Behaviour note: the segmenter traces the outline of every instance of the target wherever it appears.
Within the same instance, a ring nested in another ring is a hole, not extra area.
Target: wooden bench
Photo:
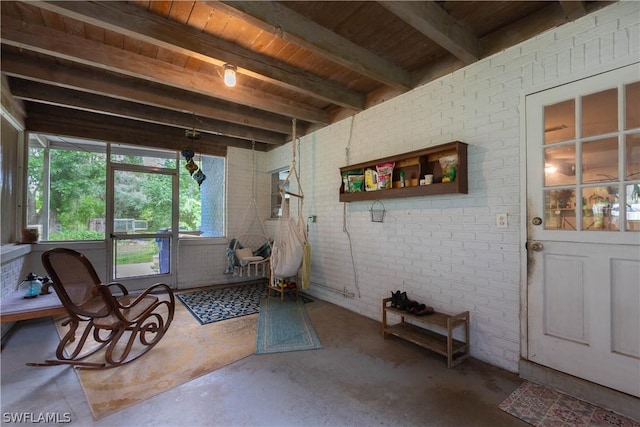
[[[470,357],[469,337],[469,312],[467,311],[453,315],[436,312],[432,314],[421,316],[414,315],[390,306],[392,298],[386,298],[382,300],[383,328],[383,338],[393,335],[411,342],[447,357],[447,367],[450,368]],[[465,342],[453,339],[453,331],[459,327],[464,327]],[[400,316],[400,323],[389,325],[387,317],[388,312]],[[440,332],[424,329],[416,324],[422,324],[436,327]],[[413,323],[405,321],[410,319]]]
[[[24,298],[25,290],[17,290],[12,292],[5,298],[0,301],[0,317],[1,323],[52,316],[65,315],[66,311],[58,297],[54,292],[32,298]]]

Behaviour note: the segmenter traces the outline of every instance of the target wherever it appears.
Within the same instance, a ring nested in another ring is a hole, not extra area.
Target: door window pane
[[[618,131],[618,114],[617,89],[612,89],[582,97],[582,137],[593,136]]]
[[[116,170],[114,174],[114,222],[113,226],[114,232],[130,234],[151,233],[170,230],[172,222],[172,176],[163,174]]]
[[[587,183],[593,182],[614,181],[618,180],[618,139],[615,137],[600,140],[584,142],[582,152],[582,182]]]
[[[640,127],[640,82],[636,82],[625,86],[625,129],[628,130]]]
[[[627,185],[625,189],[626,199],[626,230],[635,231],[640,231],[640,183]],[[614,214],[619,216],[620,212],[614,212]],[[613,206],[617,208],[617,205]]]
[[[640,134],[631,134],[626,136],[625,147],[626,171],[625,175],[627,179],[640,179]]]
[[[173,187],[172,188],[173,175],[148,172],[121,170],[114,170],[114,199],[113,208],[114,252],[113,275],[115,279],[170,273],[170,236],[165,237],[159,236],[149,237],[148,234],[167,233],[171,231],[172,219]]]
[[[144,238],[126,239],[115,239],[114,244],[114,278],[119,279],[144,276],[156,274],[165,274],[170,272],[169,265],[169,238]]]
[[[575,174],[576,154],[575,144],[569,144],[560,146],[545,148],[545,186],[555,186],[576,184]]]
[[[545,106],[544,111],[544,124],[545,144],[571,140],[575,138],[575,100],[568,100],[557,104]]]
[[[588,231],[619,230],[618,224],[614,219],[612,212],[612,207],[616,204],[618,188],[617,186],[600,186],[594,187],[584,188],[582,193],[583,207],[583,214],[582,229]]]
[[[544,223],[545,229],[563,229],[576,230],[576,209],[582,207],[576,204],[575,189],[558,189],[556,190],[549,190],[545,191],[545,221]]]

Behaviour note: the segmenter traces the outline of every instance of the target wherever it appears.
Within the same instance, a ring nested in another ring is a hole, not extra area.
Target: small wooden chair
[[[166,284],[154,284],[138,296],[130,295],[125,287],[119,283],[103,284],[89,260],[82,254],[71,249],[57,248],[43,253],[42,262],[48,274],[53,281],[53,287],[66,310],[69,317],[63,324],[71,327],[61,340],[56,351],[57,360],[47,360],[42,363],[26,363],[30,366],[49,366],[67,364],[86,369],[104,369],[119,366],[134,361],[151,349],[162,339],[173,319],[175,306],[174,294]],[[105,348],[104,361],[92,362],[82,360]],[[168,299],[162,299],[150,294],[159,291],[168,293]],[[80,338],[75,340],[79,331]]]

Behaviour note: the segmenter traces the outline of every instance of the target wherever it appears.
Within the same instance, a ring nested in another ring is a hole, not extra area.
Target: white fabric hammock
[[[296,276],[302,264],[304,250],[304,246],[306,242],[306,233],[304,229],[304,224],[300,213],[297,219],[284,216],[284,211],[289,209],[284,206],[288,205],[288,199],[287,202],[283,202],[283,214],[279,221],[272,251],[272,272],[275,277],[286,278]]]
[[[271,262],[271,280],[273,285],[280,279],[295,277],[300,271],[302,289],[308,289],[310,280],[310,263],[311,249],[307,237],[306,228],[302,214],[304,195],[301,188],[299,175],[296,167],[295,156],[296,150],[295,119],[293,119],[293,156],[290,171],[279,190],[282,198],[282,214],[278,222],[276,234],[272,249]],[[290,216],[290,199],[285,197],[287,195],[294,197],[298,200],[297,219]],[[288,192],[285,188],[292,175],[296,178],[299,194]]]

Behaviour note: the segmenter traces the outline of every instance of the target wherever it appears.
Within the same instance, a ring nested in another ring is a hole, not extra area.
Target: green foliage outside
[[[104,233],[95,231],[87,230],[68,230],[70,231],[51,232],[48,241],[79,241],[100,240],[104,240]]]
[[[50,160],[49,234],[47,241],[105,240],[104,232],[95,230],[90,224],[91,219],[104,219],[106,212],[106,179],[107,161],[105,153],[77,150],[51,149]],[[114,214],[116,218],[127,218],[147,221],[147,232],[153,232],[171,226],[172,187],[170,175],[165,175],[123,171],[117,171],[115,182]],[[28,177],[27,224],[44,224],[46,212],[44,206],[44,169],[45,150],[40,147],[29,149]],[[179,222],[181,230],[200,230],[200,192],[198,186],[185,168],[180,167]],[[118,163],[142,164],[141,157],[128,157],[122,156]],[[167,159],[166,167],[173,167],[175,159]]]
[[[149,244],[138,244],[128,248],[126,245],[119,245],[116,256],[117,264],[121,265],[128,264],[152,262],[155,255],[158,255],[158,247],[154,242]]]

